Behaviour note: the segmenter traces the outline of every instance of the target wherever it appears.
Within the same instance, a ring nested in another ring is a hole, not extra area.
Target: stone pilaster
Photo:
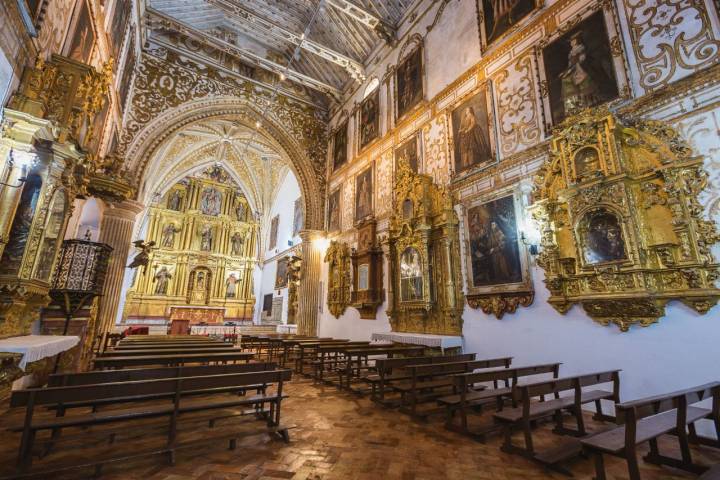
[[[318,329],[318,310],[320,299],[320,276],[325,234],[321,231],[309,230],[304,230],[300,232],[301,239],[302,263],[298,293],[297,331],[299,335],[317,335]]]
[[[124,277],[125,270],[131,245],[133,231],[137,215],[143,210],[144,206],[137,202],[128,200],[105,209],[100,229],[99,242],[109,244],[113,249],[109,263],[98,311],[97,333],[109,332],[114,325],[117,314]]]

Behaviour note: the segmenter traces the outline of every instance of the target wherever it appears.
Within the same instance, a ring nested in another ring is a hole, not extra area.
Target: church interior
[[[0,441],[0,479],[294,480],[532,480],[574,478],[584,480],[720,480],[720,28],[720,2],[709,0],[2,0],[0,7]]]

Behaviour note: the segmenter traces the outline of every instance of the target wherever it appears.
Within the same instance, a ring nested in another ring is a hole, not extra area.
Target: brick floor
[[[274,479],[315,480],[343,479],[354,480],[486,479],[515,480],[565,479],[564,475],[544,470],[541,466],[523,458],[503,453],[499,450],[500,436],[491,436],[485,444],[444,429],[441,418],[433,418],[426,422],[412,420],[404,414],[375,405],[369,399],[339,392],[332,386],[317,386],[306,380],[295,380],[286,388],[290,397],[283,405],[283,423],[297,426],[291,430],[291,442],[287,444],[263,434],[255,434],[245,437],[234,451],[228,450],[225,443],[209,441],[197,448],[179,451],[176,466],[169,466],[163,457],[157,456],[106,466],[103,478],[117,480],[264,480]],[[127,428],[123,433],[130,437],[118,439],[117,448],[131,452],[141,446],[147,446],[150,436],[140,429]],[[643,464],[643,480],[669,480],[695,478],[688,474]],[[4,435],[0,445],[0,465],[12,465],[19,440],[18,435]],[[592,460],[579,458],[567,465],[577,479],[593,479]],[[553,444],[562,439],[550,432],[550,424],[538,428],[536,438],[539,449]],[[609,480],[628,479],[623,460],[608,458]],[[59,452],[50,456],[56,458],[79,456],[92,459],[102,448],[99,443],[95,448],[70,449],[67,455]],[[706,448],[694,449],[696,459],[708,463],[720,463],[720,453]],[[11,412],[0,417],[1,427],[21,420],[21,412]],[[77,470],[58,478],[89,478],[89,470]],[[661,448],[673,453],[672,438],[661,441]],[[589,420],[591,428],[603,427]]]

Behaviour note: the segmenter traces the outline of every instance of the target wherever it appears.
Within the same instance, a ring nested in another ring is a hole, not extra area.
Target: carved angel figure
[[[134,269],[141,266],[143,267],[143,273],[145,273],[147,266],[149,262],[149,256],[154,246],[155,246],[155,242],[153,241],[146,243],[142,240],[138,240],[132,243],[140,252],[136,255],[131,263],[126,267]]]

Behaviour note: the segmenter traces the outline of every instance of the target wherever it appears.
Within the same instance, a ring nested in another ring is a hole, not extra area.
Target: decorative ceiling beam
[[[251,64],[285,77],[290,80],[323,93],[331,95],[336,98],[340,97],[341,93],[337,88],[321,81],[264,58],[252,52],[210,35],[174,18],[173,18],[149,7],[146,10],[146,22],[151,29],[163,29],[177,32],[195,40],[210,46],[229,55],[237,57]]]
[[[388,43],[394,46],[396,43],[396,33],[395,28],[385,22],[379,17],[347,0],[327,0],[327,3],[336,9],[362,23],[373,30]]]
[[[312,53],[324,59],[341,66],[350,74],[352,78],[360,82],[364,81],[365,77],[364,65],[319,43],[304,37],[304,34],[297,34],[257,15],[251,11],[228,0],[205,0],[205,2],[219,8],[227,13],[231,14],[233,19],[237,20],[251,29],[256,28],[261,29],[270,36],[288,42]]]

